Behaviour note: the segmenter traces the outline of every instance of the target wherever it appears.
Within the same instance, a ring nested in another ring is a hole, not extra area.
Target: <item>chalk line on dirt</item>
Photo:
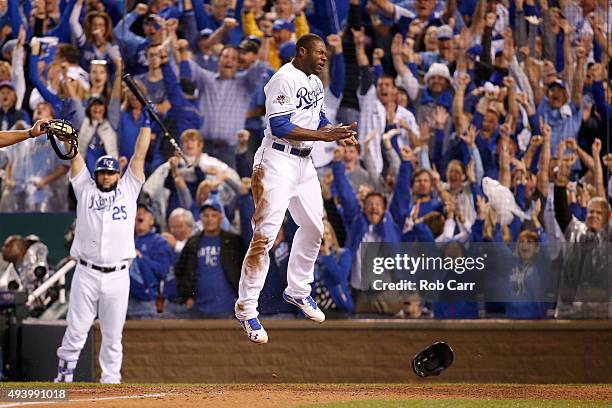
[[[5,408],[21,406],[46,404],[69,403],[98,401],[100,401],[127,399],[150,398],[161,397],[170,395],[174,394],[164,393],[157,393],[155,394],[151,394],[131,395],[125,396],[103,397],[95,397],[80,399],[40,401],[16,402],[17,403],[0,404],[0,408]]]

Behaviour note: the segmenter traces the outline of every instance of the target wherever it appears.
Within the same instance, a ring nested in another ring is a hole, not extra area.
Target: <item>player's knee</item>
[[[321,241],[323,237],[324,230],[324,226],[322,220],[313,223],[307,227],[309,235],[313,237],[313,240],[317,241]]]

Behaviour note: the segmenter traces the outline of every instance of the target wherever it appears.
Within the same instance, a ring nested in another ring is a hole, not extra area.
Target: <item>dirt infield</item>
[[[373,385],[369,384],[331,385],[308,384],[304,385],[287,384],[269,385],[248,384],[242,385],[131,385],[107,386],[84,384],[76,384],[70,387],[70,402],[59,402],[52,404],[38,404],[34,406],[105,407],[252,407],[283,407],[306,406],[338,402],[370,401],[377,407],[377,401],[395,401],[399,403],[419,400],[431,403],[436,400],[442,403],[447,400],[453,406],[462,406],[470,401],[487,403],[493,400],[536,401],[593,401],[595,405],[587,406],[605,406],[612,402],[612,385],[492,385],[462,384],[420,385]],[[2,400],[0,407],[18,406]],[[21,383],[18,388],[25,388],[31,386]],[[541,403],[521,406],[545,406]],[[562,406],[584,406],[578,403]],[[52,386],[39,383],[38,387]]]

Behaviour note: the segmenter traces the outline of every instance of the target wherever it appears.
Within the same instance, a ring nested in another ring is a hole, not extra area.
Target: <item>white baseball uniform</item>
[[[109,192],[100,192],[85,166],[76,177],[70,179],[78,201],[75,236],[70,253],[78,262],[72,282],[67,320],[68,326],[57,354],[61,361],[71,370],[75,367],[89,330],[97,315],[99,321],[102,338],[99,360],[102,373],[101,383],[118,383],[122,380],[120,372],[122,361],[122,332],[126,316],[130,287],[129,268],[131,260],[135,257],[134,228],[137,206],[137,198],[144,180],[140,180],[134,175],[129,167],[119,181],[116,190]],[[117,268],[112,272],[101,272],[98,267]],[[83,265],[81,261],[88,263]]]
[[[310,156],[302,157],[290,153],[291,147],[304,148],[312,148],[314,141],[300,142],[280,138],[273,135],[269,119],[290,114],[291,123],[302,128],[314,130],[318,129],[323,108],[324,87],[316,75],[307,75],[291,63],[287,63],[276,72],[264,88],[266,99],[266,124],[265,137],[254,158],[254,167],[261,165],[264,171],[262,199],[255,205],[261,205],[262,221],[254,228],[268,239],[268,245],[262,261],[253,269],[246,271],[246,260],[243,265],[239,288],[239,297],[235,306],[236,317],[241,320],[247,320],[258,316],[257,307],[259,294],[264,284],[269,266],[268,252],[272,245],[283,222],[287,208],[299,228],[295,235],[289,259],[286,294],[299,300],[310,295],[315,261],[318,255],[323,232],[323,202],[317,173]],[[284,151],[278,150],[280,144]]]

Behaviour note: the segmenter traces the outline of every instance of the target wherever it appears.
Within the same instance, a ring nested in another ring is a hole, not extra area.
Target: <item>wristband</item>
[[[28,129],[27,134],[28,132],[28,137],[31,138],[37,137],[32,134],[32,129]]]

